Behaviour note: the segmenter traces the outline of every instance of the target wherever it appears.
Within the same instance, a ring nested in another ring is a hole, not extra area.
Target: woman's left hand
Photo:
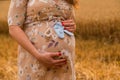
[[[65,30],[67,30],[71,32],[74,32],[76,30],[76,26],[75,22],[71,19],[63,21],[62,20],[62,25],[63,25]]]

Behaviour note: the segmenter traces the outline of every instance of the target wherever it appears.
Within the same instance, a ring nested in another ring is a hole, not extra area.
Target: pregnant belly
[[[52,52],[56,52],[60,51],[64,49],[70,51],[71,53],[74,49],[75,45],[75,40],[74,36],[70,36],[66,34],[64,34],[65,36],[63,39],[59,38],[52,27],[53,23],[51,22],[45,22],[39,23],[41,22],[34,22],[36,23],[32,23],[24,26],[25,27],[24,30],[29,39],[36,48],[38,50],[41,52],[47,51]]]

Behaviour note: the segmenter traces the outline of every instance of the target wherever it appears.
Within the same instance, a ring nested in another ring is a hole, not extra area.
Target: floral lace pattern
[[[61,51],[62,55],[59,57],[55,57],[55,59],[67,58],[67,64],[58,69],[54,67],[47,67],[45,66],[41,63],[33,56],[21,46],[19,44],[18,49],[18,80],[76,80],[74,67],[75,49],[75,38],[74,36],[70,36],[66,34],[65,34],[63,39],[60,39],[57,35],[54,30],[53,25],[57,21],[61,21],[69,19],[74,19],[74,18],[72,10],[72,5],[68,4],[65,0],[11,0],[11,1],[8,14],[8,23],[9,27],[12,25],[18,26],[18,27],[22,28],[25,33],[31,42],[40,53],[44,53],[45,51],[52,52],[57,52]]]

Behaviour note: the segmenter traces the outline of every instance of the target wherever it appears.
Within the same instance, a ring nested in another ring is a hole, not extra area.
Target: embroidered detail
[[[28,6],[32,6],[35,2],[35,0],[29,0],[29,2]]]
[[[48,43],[48,48],[52,47],[53,45],[54,47],[58,46],[59,42],[57,41],[51,40],[49,44]]]
[[[52,30],[53,29],[49,28],[44,32],[46,33],[44,33],[46,37],[50,37],[52,34]]]
[[[31,80],[31,76],[29,74],[26,76],[26,80]]]

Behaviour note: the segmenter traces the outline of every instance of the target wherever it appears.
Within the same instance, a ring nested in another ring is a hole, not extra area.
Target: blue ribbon
[[[64,33],[69,34],[67,35],[72,36],[75,35],[71,32],[67,30],[64,30],[64,25],[63,27],[61,22],[56,22],[54,26],[54,29],[59,38],[64,38]]]

